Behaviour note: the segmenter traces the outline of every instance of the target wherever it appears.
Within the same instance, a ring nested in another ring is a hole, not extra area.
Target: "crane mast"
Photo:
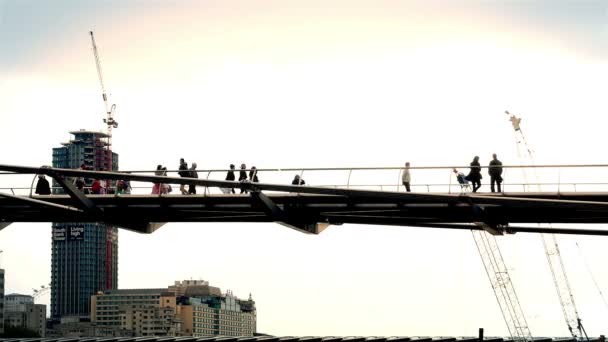
[[[112,129],[118,127],[118,123],[114,120],[114,114],[116,107],[115,103],[110,106],[104,83],[102,69],[98,51],[95,40],[93,31],[89,31],[90,34],[97,71],[101,88],[103,101],[105,106],[106,116],[102,121],[106,124],[107,130],[107,137],[106,162],[104,168],[109,171],[112,171]]]
[[[484,230],[472,230],[473,237],[499,306],[513,342],[518,342],[533,341],[532,336],[516,293],[497,241],[495,236]]]
[[[554,283],[560,302],[565,320],[569,331],[574,338],[581,341],[588,338],[583,326],[576,307],[573,294],[570,285],[555,234],[541,234],[543,245]],[[530,165],[534,165],[534,158],[533,153],[526,140],[520,125],[521,119],[505,110],[511,122],[514,130],[518,156],[522,165],[526,159]],[[541,192],[541,187],[538,180],[535,169],[533,171],[536,185],[534,190]],[[527,179],[528,177],[526,170],[522,168],[525,183],[528,183]]]

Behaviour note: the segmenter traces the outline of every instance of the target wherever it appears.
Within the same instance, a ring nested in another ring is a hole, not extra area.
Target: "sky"
[[[88,31],[94,30],[112,103],[116,103],[118,126],[112,140],[123,170],[153,169],[158,163],[176,169],[181,157],[203,169],[216,169],[243,162],[261,168],[400,166],[407,160],[415,166],[467,165],[475,154],[487,165],[493,152],[507,165],[518,164],[514,137],[505,109],[522,117],[525,134],[539,164],[608,163],[604,153],[607,104],[604,85],[608,76],[608,3],[604,1],[195,1],[54,1],[0,0],[0,147],[0,163],[35,166],[51,164],[51,149],[70,139],[68,132],[79,128],[102,130],[103,107]],[[489,336],[508,334],[470,233],[437,229],[348,225],[330,227],[318,236],[304,235],[275,224],[169,223],[150,236],[121,230],[119,240],[119,288],[161,288],[181,279],[204,279],[243,298],[252,294],[258,306],[258,331],[278,335],[475,335],[481,326]],[[498,238],[533,336],[568,336],[539,236],[519,234]],[[578,308],[590,336],[608,332],[608,308],[598,292],[608,292],[608,277],[605,266],[606,237],[559,237]],[[50,280],[50,223],[32,224],[16,223],[0,231],[0,267],[6,269],[6,292],[26,293]],[[31,179],[1,176],[0,186],[29,186]],[[412,172],[412,183],[431,177],[419,171]]]

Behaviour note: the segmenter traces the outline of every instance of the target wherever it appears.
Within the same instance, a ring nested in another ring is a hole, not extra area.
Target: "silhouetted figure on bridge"
[[[188,166],[183,157],[182,159],[181,157],[180,162],[178,174],[181,177],[187,177],[188,175]],[[187,192],[185,187],[187,185],[185,184],[181,184],[180,187],[180,191],[182,195],[188,194],[188,190]]]
[[[46,179],[44,175],[39,175],[38,177],[38,181],[37,181],[35,193],[41,195],[50,195],[51,193],[49,182]]]
[[[191,167],[189,170],[189,177],[192,178],[198,178],[198,172],[196,171],[197,165],[194,161],[191,165]],[[189,184],[188,194],[196,194],[196,184]]]
[[[92,184],[91,187],[91,193],[94,194],[102,194],[102,187],[101,183],[99,179],[95,179]]]
[[[171,191],[172,193],[172,188],[170,184],[162,183],[160,189],[162,194],[169,194]],[[162,169],[162,176],[167,176],[167,169],[168,168],[164,167]]]
[[[411,178],[410,169],[410,164],[411,163],[407,162],[405,163],[405,167],[402,174],[402,182],[407,192],[411,192],[410,185]]]
[[[502,192],[501,189],[501,184],[503,180],[502,176],[501,176],[503,171],[502,162],[497,159],[497,155],[493,153],[493,158],[489,165],[488,172],[490,176],[491,188],[491,192],[494,193],[495,191],[495,184],[496,182],[498,192]]]
[[[292,185],[305,185],[305,183],[304,179],[301,178],[300,175],[296,174],[292,182]]]
[[[466,178],[469,181],[471,181],[473,188],[473,192],[475,193],[481,186],[481,181],[482,177],[481,172],[481,167],[479,161],[479,157],[475,156],[473,160],[470,164],[470,171]]]
[[[235,172],[234,174],[235,166],[234,164],[230,164],[230,169],[227,173],[225,180],[228,181],[235,181],[236,179]],[[234,188],[221,188],[222,192],[226,194],[232,193],[233,195],[235,192]]]
[[[160,194],[162,184],[158,183],[153,183],[152,194]],[[156,170],[154,173],[155,176],[163,176],[163,174],[162,165],[158,164]]]
[[[242,163],[240,167],[238,182],[246,182],[247,180],[246,164]],[[240,193],[247,193],[247,190],[242,187]]]
[[[259,180],[257,176],[257,168],[254,166],[252,166],[249,173],[249,178],[251,182],[255,182],[255,183],[259,182]]]

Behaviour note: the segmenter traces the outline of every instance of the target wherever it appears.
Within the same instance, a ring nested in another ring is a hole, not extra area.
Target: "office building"
[[[197,280],[177,281],[167,288],[149,289],[111,290],[92,296],[91,301],[91,321],[99,326],[118,327],[125,336],[212,336],[216,335],[235,336],[252,336],[256,331],[256,315],[255,302],[250,298],[246,300],[241,300],[229,292],[222,294],[220,288],[209,286],[208,282]]]
[[[90,297],[100,291],[116,289],[118,285],[118,235],[117,228],[98,223],[52,223],[51,284],[51,317],[57,319],[68,316],[77,317],[82,320],[88,320],[91,311],[90,304]],[[63,143],[61,147],[53,148],[53,167],[78,169],[83,165],[90,170],[118,170],[118,154],[109,151],[107,141],[108,136],[104,133],[81,130],[70,132],[73,137],[69,142]],[[53,193],[63,193],[57,183],[53,181]],[[85,178],[86,186],[90,186],[93,180]]]
[[[46,305],[34,304],[34,299],[32,296],[17,294],[10,294],[5,296],[5,304],[4,319],[6,327],[18,327],[25,328],[38,333],[41,337],[45,337],[46,327]]]

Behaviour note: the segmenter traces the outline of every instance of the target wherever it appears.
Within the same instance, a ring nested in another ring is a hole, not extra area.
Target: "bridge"
[[[281,179],[273,174],[307,175],[314,179],[313,173],[325,173],[317,179],[333,178],[329,174],[339,172],[347,177],[345,184],[293,185],[273,182],[245,183],[214,179],[225,175],[226,170],[199,170],[200,179],[149,175],[145,171],[109,172],[8,165],[0,165],[1,176],[35,175],[29,187],[0,188],[0,230],[14,222],[101,222],[142,233],[152,233],[166,222],[275,222],[305,233],[320,234],[328,225],[355,224],[390,225],[430,228],[484,230],[495,235],[519,232],[594,235],[608,235],[608,230],[592,226],[608,222],[608,190],[607,183],[580,183],[560,181],[541,183],[504,183],[502,193],[466,192],[456,182],[413,184],[414,192],[406,192],[399,186],[401,168],[331,168],[309,169],[259,169],[258,173],[269,179]],[[128,180],[146,187],[134,187],[133,194],[86,195],[75,187],[72,180],[76,177],[110,180]],[[203,193],[195,195],[167,194],[149,195],[151,183],[174,184],[193,184],[203,188]],[[36,175],[46,175],[56,180],[62,194],[44,195],[31,194]],[[561,179],[567,170],[576,168],[590,170],[595,174],[605,165],[543,165],[530,167],[536,171],[551,170]],[[354,182],[354,173],[372,172],[388,173],[389,182],[372,184]],[[445,167],[413,167],[411,172],[450,175],[453,166]],[[586,228],[556,227],[538,224],[584,224]],[[505,166],[505,173],[514,176],[519,166]],[[219,188],[236,188],[237,194],[222,194]],[[248,190],[246,194],[238,194],[240,189]],[[544,188],[550,191],[537,191]]]

